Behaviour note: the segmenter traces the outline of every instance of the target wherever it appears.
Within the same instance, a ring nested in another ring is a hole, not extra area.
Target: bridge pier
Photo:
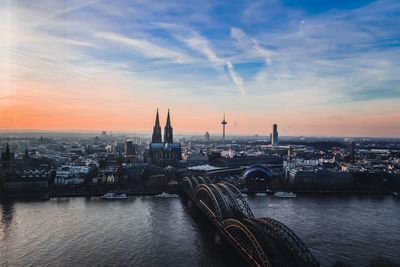
[[[214,242],[215,244],[219,246],[222,244],[222,238],[220,233],[216,232],[215,231]]]
[[[193,206],[193,201],[189,198],[187,203],[187,207],[190,208],[194,207]]]

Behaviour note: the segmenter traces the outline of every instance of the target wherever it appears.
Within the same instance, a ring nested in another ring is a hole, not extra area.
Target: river
[[[215,244],[212,231],[199,219],[196,211],[185,206],[181,198],[132,197],[124,201],[105,201],[98,198],[56,198],[46,201],[13,201],[1,202],[0,243],[0,266],[109,266],[113,265],[128,266],[232,266],[237,260]],[[369,260],[377,256],[383,256],[397,262],[400,257],[400,199],[389,196],[321,196],[301,195],[294,199],[279,199],[271,197],[247,197],[248,202],[256,217],[269,217],[280,220],[288,226],[303,240],[323,266],[330,266],[338,260],[350,263],[354,266],[366,266]]]

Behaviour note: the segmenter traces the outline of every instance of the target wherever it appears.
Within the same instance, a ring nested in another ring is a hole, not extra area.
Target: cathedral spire
[[[153,127],[159,127],[160,129],[159,116],[159,111],[157,107],[156,119],[155,122],[155,126]]]
[[[170,112],[168,108],[167,120],[166,125],[166,127],[171,127],[170,116]]]
[[[164,143],[173,143],[173,129],[171,125],[170,114],[169,110],[168,108],[167,120],[166,125],[164,129]]]
[[[1,160],[5,161],[9,161],[13,159],[13,155],[10,151],[9,144],[7,141],[6,149],[5,152],[1,153]]]
[[[153,143],[162,143],[161,129],[159,121],[159,117],[158,108],[157,110],[155,124],[153,129],[152,142]]]

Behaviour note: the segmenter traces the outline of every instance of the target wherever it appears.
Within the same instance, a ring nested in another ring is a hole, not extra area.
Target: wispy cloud
[[[187,46],[196,51],[204,56],[206,56],[211,63],[217,66],[225,66],[233,83],[234,83],[239,90],[242,95],[246,94],[243,84],[243,80],[240,76],[235,70],[234,66],[230,60],[219,57],[216,53],[211,47],[207,39],[200,35],[196,33],[192,32],[187,32],[183,35],[178,35],[178,39],[184,42]],[[188,35],[191,37],[186,37]]]
[[[246,93],[243,87],[243,79],[235,72],[233,64],[229,61],[228,61],[225,63],[228,69],[230,76],[235,84],[237,86],[243,96]]]
[[[258,57],[264,58],[267,64],[271,64],[272,62],[272,56],[273,52],[267,49],[260,46],[258,42],[254,38],[248,37],[246,33],[242,30],[238,28],[232,27],[231,26],[230,31],[231,37],[235,39],[240,45],[242,48],[248,51],[251,51],[251,55]]]
[[[160,58],[169,59],[176,63],[188,63],[191,61],[191,57],[183,53],[179,52],[154,44],[148,40],[138,39],[133,38],[124,36],[116,33],[108,32],[96,32],[93,36],[100,38],[113,42],[128,46],[148,57],[153,58]]]

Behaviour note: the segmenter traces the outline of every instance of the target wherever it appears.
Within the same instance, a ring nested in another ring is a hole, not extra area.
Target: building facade
[[[279,140],[278,133],[277,124],[273,124],[273,130],[271,134],[271,145],[273,145],[274,146],[279,144]]]
[[[164,130],[164,140],[162,143],[161,136],[161,129],[159,119],[159,114],[157,109],[155,124],[153,128],[152,141],[149,146],[148,163],[163,167],[170,166],[177,167],[179,163],[182,158],[181,145],[178,143],[174,143],[173,138],[173,129],[171,124],[170,113],[168,109],[167,120]]]

